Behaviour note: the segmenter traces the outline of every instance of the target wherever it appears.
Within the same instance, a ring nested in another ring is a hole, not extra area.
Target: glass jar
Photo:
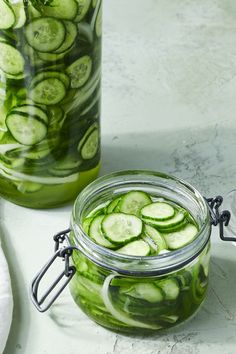
[[[190,318],[197,310],[205,299],[207,289],[210,252],[210,240],[211,227],[209,211],[206,201],[196,190],[184,182],[162,174],[138,171],[138,173],[116,174],[98,180],[81,193],[76,201],[72,217],[70,242],[80,250],[72,254],[73,264],[76,268],[76,273],[71,282],[71,293],[76,303],[88,316],[101,325],[119,332],[140,333],[162,329],[166,329],[181,323]],[[99,246],[91,241],[82,229],[81,224],[87,214],[102,203],[113,198],[117,195],[134,190],[142,190],[155,197],[165,197],[188,210],[197,222],[199,227],[199,235],[192,243],[179,250],[152,257],[137,257],[122,255]]]
[[[227,211],[220,211],[220,207],[223,201],[222,197],[206,199],[193,187],[180,179],[160,173],[149,171],[123,171],[100,178],[85,188],[78,197],[74,205],[70,228],[54,236],[56,244],[55,252],[52,258],[32,282],[32,300],[39,311],[44,312],[49,308],[69,282],[72,296],[79,307],[93,320],[104,327],[119,332],[136,333],[150,333],[169,328],[184,322],[193,316],[200,307],[206,296],[208,284],[210,253],[210,238],[212,225],[219,225],[220,237],[227,241],[234,241],[234,237],[225,237],[224,232],[228,225],[231,214]],[[188,210],[198,224],[199,232],[194,241],[180,249],[155,256],[138,257],[124,255],[102,247],[94,243],[83,230],[82,223],[85,217],[99,205],[121,194],[133,190],[139,190],[144,191],[153,196],[164,197]],[[53,284],[40,299],[39,294],[40,282],[48,270],[59,257],[65,261],[65,269]],[[62,282],[61,288],[52,295],[56,284]]]
[[[49,1],[37,0],[11,0],[1,2],[0,19],[0,195],[14,203],[34,208],[54,207],[76,198],[79,191],[96,178],[99,170],[100,158],[100,105],[102,0],[53,0]]]

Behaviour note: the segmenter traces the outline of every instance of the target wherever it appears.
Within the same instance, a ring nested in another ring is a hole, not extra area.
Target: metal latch
[[[60,232],[53,237],[55,242],[55,246],[54,250],[55,252],[53,256],[46,264],[36,276],[32,282],[31,287],[31,297],[34,304],[38,311],[43,312],[47,311],[66,287],[74,275],[76,271],[75,267],[70,265],[70,257],[72,256],[73,250],[77,250],[77,247],[71,245],[69,239],[70,228]],[[63,271],[56,279],[53,283],[47,290],[40,298],[38,293],[40,282],[47,272],[52,265],[59,257],[65,262],[65,266]],[[60,288],[55,291],[55,293],[45,305],[43,305],[55,288],[61,282]],[[66,241],[67,246],[63,246]]]
[[[222,196],[218,196],[214,198],[206,198],[207,203],[209,208],[211,219],[211,224],[215,226],[219,225],[219,232],[220,238],[224,241],[236,241],[236,237],[229,237],[224,235],[224,228],[228,226],[231,218],[231,214],[229,210],[220,211],[220,207],[222,206],[223,202],[223,198]]]

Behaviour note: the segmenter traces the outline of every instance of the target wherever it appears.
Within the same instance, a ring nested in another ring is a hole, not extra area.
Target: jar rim
[[[76,245],[81,252],[93,262],[101,266],[122,274],[142,276],[146,276],[152,274],[164,274],[181,268],[188,264],[200,254],[210,239],[211,227],[209,209],[206,200],[197,189],[187,182],[177,177],[160,172],[148,170],[123,170],[100,177],[90,184],[79,194],[74,204],[71,222],[71,227],[74,233]],[[83,209],[88,201],[94,194],[103,192],[111,187],[122,186],[126,184],[139,183],[146,187],[149,183],[159,183],[166,180],[167,185],[173,183],[178,186],[180,192],[181,188],[183,193],[189,193],[197,202],[202,214],[202,222],[197,236],[192,242],[181,248],[164,254],[152,256],[135,256],[125,255],[99,245],[92,241],[83,229],[81,219]],[[80,218],[78,223],[78,215]]]

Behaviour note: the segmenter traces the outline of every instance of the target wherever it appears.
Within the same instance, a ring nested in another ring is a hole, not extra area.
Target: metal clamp
[[[70,258],[73,252],[73,250],[77,250],[77,247],[71,245],[69,241],[69,236],[70,228],[59,233],[54,236],[55,246],[54,250],[55,252],[53,256],[46,264],[37,275],[32,282],[31,287],[31,295],[32,301],[35,306],[40,312],[44,312],[48,310],[65,288],[68,284],[76,272],[76,268],[74,266],[70,266]],[[39,299],[39,286],[42,279],[45,275],[48,270],[58,258],[61,258],[65,262],[65,266],[64,270],[56,279],[53,283]],[[52,292],[55,288],[60,282],[62,283],[59,287],[47,302],[48,303],[44,304],[47,299]],[[63,245],[66,240],[67,246],[63,246]],[[66,280],[62,281],[64,277]]]
[[[206,200],[208,204],[211,218],[211,224],[215,226],[219,225],[219,230],[220,238],[224,241],[236,241],[236,237],[226,237],[224,234],[224,228],[228,226],[231,218],[231,214],[229,210],[220,211],[220,207],[222,206],[223,202],[223,198],[222,196],[218,196],[214,198],[206,198]]]

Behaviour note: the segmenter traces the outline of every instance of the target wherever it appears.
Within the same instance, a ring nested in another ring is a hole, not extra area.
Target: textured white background
[[[144,131],[182,128],[188,126],[203,126],[220,122],[226,123],[235,122],[236,102],[235,98],[236,76],[236,0],[128,0],[107,0],[104,7],[105,19],[104,52],[104,78],[103,82],[104,90],[104,133]]]
[[[236,164],[235,159],[236,137],[236,4],[234,0],[105,0],[103,76],[103,162],[102,173],[123,168],[149,168],[173,173],[186,179],[197,187],[206,195],[225,193],[236,186]],[[194,320],[168,334],[149,338],[138,338],[119,335],[109,332],[93,323],[77,309],[67,290],[51,311],[43,315],[36,312],[28,298],[28,287],[33,276],[52,253],[51,235],[68,226],[71,206],[49,211],[34,211],[15,206],[2,200],[0,206],[1,230],[5,250],[9,260],[15,298],[14,319],[10,338],[4,354],[163,354],[210,354],[236,354],[236,274],[236,249],[230,244],[226,245],[218,240],[216,229],[213,235],[211,282],[207,301]]]

